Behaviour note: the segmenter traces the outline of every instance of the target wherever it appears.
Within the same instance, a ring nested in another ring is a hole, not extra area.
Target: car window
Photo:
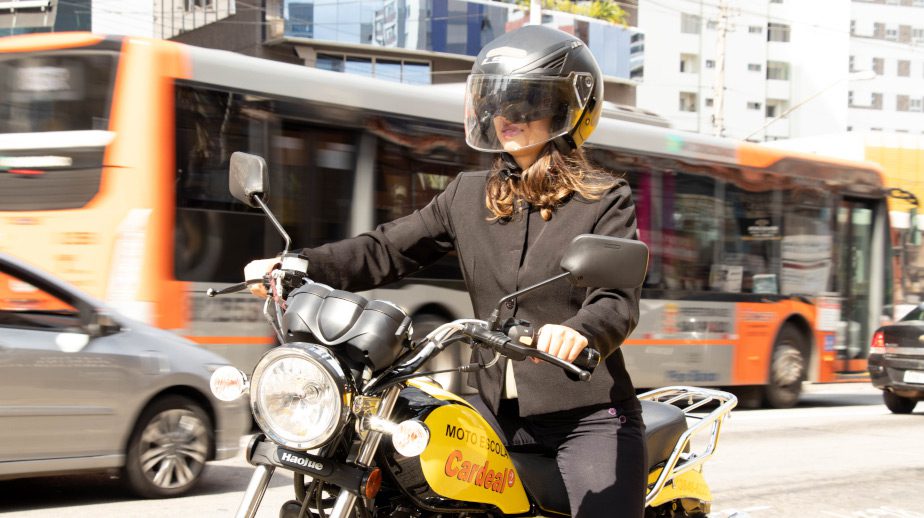
[[[902,318],[901,321],[915,321],[924,320],[924,307],[918,306]]]
[[[0,326],[26,328],[56,330],[65,330],[79,328],[80,324],[79,313],[76,308],[57,297],[18,278],[0,271]]]

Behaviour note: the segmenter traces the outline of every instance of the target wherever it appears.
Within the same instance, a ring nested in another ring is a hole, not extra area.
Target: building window
[[[680,72],[685,73],[699,73],[698,65],[699,61],[699,56],[695,54],[681,54],[680,59]]]
[[[879,93],[871,93],[871,108],[876,109],[882,109],[883,103],[883,94]]]
[[[210,10],[214,9],[214,0],[185,0],[185,11],[190,12],[197,8],[200,9],[206,9]]]
[[[697,112],[697,94],[693,92],[679,92],[679,110],[683,112]]]
[[[922,101],[922,98],[911,98],[909,104],[909,111],[920,112],[922,111],[922,107],[924,107],[924,101]]]
[[[754,34],[762,34],[763,32],[763,26],[757,26],[751,25],[753,26],[749,26],[749,33]]]
[[[851,20],[850,23],[850,33],[851,35],[855,35],[856,33],[856,20]]]
[[[909,111],[910,107],[910,99],[908,95],[896,95],[896,111],[905,112]]]
[[[431,84],[431,68],[429,63],[359,56],[350,56],[339,54],[317,54],[315,68],[338,72],[342,72],[411,84]]]
[[[790,70],[789,63],[776,61],[767,61],[767,79],[780,80],[790,80]]]
[[[851,55],[849,57],[849,71],[852,72],[856,70],[855,67],[855,56]]]
[[[848,94],[848,106],[852,107],[853,105],[854,107],[854,93],[853,91],[849,91]]]
[[[880,22],[874,22],[873,27],[874,25],[874,32],[873,37],[879,39],[883,39],[885,36],[885,24]]]
[[[898,39],[898,30],[894,28],[886,28],[885,33],[885,38],[886,40],[897,41]]]
[[[767,30],[767,40],[774,42],[790,42],[790,29],[789,25],[771,22],[769,22]]]
[[[782,4],[783,2],[783,0],[770,0],[770,3],[775,4]]]
[[[759,72],[763,69],[762,68],[761,64],[749,63],[748,66],[748,70],[750,71]]]
[[[919,28],[916,28],[912,29],[912,37],[914,41],[920,43],[923,39],[924,41],[924,29]]]
[[[718,21],[714,20],[708,20],[706,23],[706,28],[710,30],[716,30],[718,26]]]
[[[872,67],[874,72],[878,75],[884,75],[884,58],[872,58]]]
[[[766,104],[766,116],[769,118],[775,118],[783,115],[789,107],[789,101],[784,99],[767,99]]]
[[[710,59],[706,59],[708,60],[705,60],[705,68],[710,69],[711,69],[715,67],[715,61]]]
[[[899,77],[910,77],[911,64],[910,60],[897,60],[897,73]]]
[[[714,104],[714,99],[712,98],[706,98],[704,102],[705,106],[708,107],[712,107]]]
[[[748,102],[747,104],[747,108],[751,110],[760,110],[761,108],[761,103],[757,102]]]
[[[691,34],[701,34],[701,16],[686,13],[681,13],[681,32]]]
[[[872,127],[871,126],[870,131],[879,132],[883,131],[881,127]]]

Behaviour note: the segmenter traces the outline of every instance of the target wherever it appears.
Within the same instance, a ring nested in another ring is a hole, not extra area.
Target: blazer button
[[[513,300],[507,300],[505,306],[506,304],[507,309],[511,309],[512,310],[514,308],[515,304]]]

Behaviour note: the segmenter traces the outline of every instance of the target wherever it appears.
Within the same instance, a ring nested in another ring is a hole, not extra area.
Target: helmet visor
[[[472,148],[488,152],[511,151],[541,145],[572,130],[586,106],[593,89],[593,78],[588,74],[572,74],[567,77],[540,77],[493,75],[470,75],[467,81],[464,122],[467,142]]]

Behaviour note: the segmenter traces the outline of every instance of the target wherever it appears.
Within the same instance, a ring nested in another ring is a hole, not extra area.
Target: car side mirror
[[[233,197],[251,207],[260,208],[259,204],[254,201],[253,197],[258,195],[264,197],[268,194],[269,184],[267,164],[263,158],[256,155],[240,152],[234,152],[230,159],[229,182],[229,189]]]
[[[639,287],[644,281],[647,271],[649,256],[649,248],[642,242],[637,240],[589,234],[583,234],[574,238],[567,248],[560,264],[563,270],[569,273],[569,280],[574,286],[613,289],[633,289]]]

